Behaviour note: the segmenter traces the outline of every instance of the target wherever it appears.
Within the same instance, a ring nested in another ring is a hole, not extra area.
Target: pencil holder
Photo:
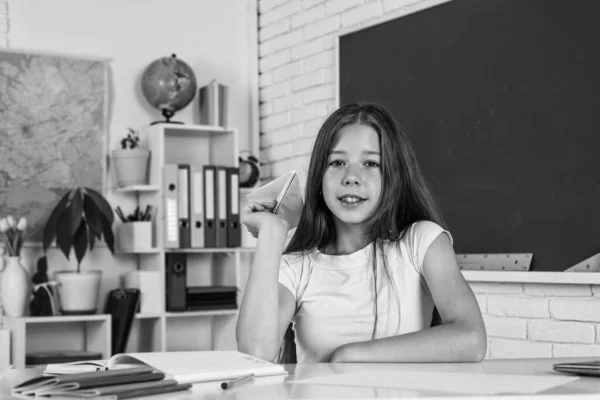
[[[136,221],[134,222],[129,222],[118,225],[117,232],[117,239],[118,247],[123,250],[141,250],[153,248],[152,231],[152,221]]]

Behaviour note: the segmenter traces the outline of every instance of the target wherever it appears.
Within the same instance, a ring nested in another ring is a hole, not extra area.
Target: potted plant
[[[139,184],[146,184],[147,182],[149,160],[150,152],[146,149],[140,148],[140,139],[137,131],[127,127],[128,133],[120,142],[120,148],[112,151],[112,157],[114,165],[117,186],[121,187]]]
[[[56,245],[68,260],[73,249],[77,263],[77,271],[57,271],[54,276],[58,284],[58,293],[62,314],[88,314],[96,312],[102,271],[98,270],[88,271],[81,271],[81,263],[88,250],[93,251],[96,240],[103,240],[112,254],[114,254],[114,237],[112,227],[114,217],[111,207],[107,201],[99,192],[87,187],[78,187],[68,191],[56,205],[45,225],[43,237],[43,249],[45,253],[55,239]]]

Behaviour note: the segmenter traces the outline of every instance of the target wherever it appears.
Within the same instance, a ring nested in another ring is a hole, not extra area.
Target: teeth
[[[355,203],[361,200],[361,198],[350,196],[345,196],[340,199],[343,201],[349,203]]]

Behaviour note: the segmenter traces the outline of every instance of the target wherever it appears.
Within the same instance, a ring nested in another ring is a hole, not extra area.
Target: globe
[[[152,123],[167,122],[174,123],[171,119],[175,112],[184,108],[193,100],[196,92],[196,79],[194,73],[187,63],[177,58],[175,54],[171,54],[173,56],[160,58],[155,60],[147,66],[142,76],[141,82],[142,92],[146,100],[154,107],[160,110],[166,121],[156,121]]]

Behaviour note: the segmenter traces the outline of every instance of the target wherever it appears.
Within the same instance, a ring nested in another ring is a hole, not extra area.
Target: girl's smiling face
[[[374,213],[380,199],[382,188],[381,159],[381,153],[378,134],[372,127],[361,124],[345,125],[336,133],[331,152],[329,153],[327,167],[323,179],[322,193],[327,206],[332,213],[336,222],[336,227],[341,228],[340,224],[349,226],[361,224]]]

